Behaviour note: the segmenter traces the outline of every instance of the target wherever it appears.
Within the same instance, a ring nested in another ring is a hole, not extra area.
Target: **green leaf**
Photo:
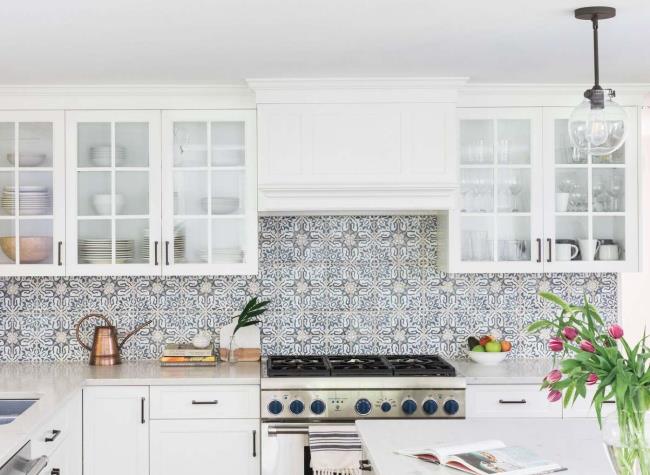
[[[554,323],[548,320],[539,320],[528,326],[527,331],[530,333],[535,333],[542,329],[552,327],[554,326]]]

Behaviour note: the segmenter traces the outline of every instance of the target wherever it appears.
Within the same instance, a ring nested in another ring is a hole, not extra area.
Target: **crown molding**
[[[255,92],[257,103],[371,103],[404,102],[456,102],[459,89],[467,83],[468,78],[460,77],[439,78],[425,77],[369,77],[367,78],[269,78],[247,79],[247,84]]]

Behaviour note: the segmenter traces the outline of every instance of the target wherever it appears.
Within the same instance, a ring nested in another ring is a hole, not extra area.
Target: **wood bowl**
[[[43,236],[28,236],[20,238],[20,263],[28,264],[41,262],[50,257],[52,242],[52,238]],[[12,236],[4,236],[0,238],[0,248],[9,259],[16,262],[16,238]]]

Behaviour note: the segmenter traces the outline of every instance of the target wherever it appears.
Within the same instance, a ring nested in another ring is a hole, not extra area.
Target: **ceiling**
[[[573,19],[572,10],[590,3],[554,0],[284,0],[5,0],[0,7],[0,84],[191,84],[240,83],[244,78],[279,77],[438,76],[468,76],[474,82],[541,83],[589,83],[592,79],[591,24]],[[618,8],[618,17],[601,23],[601,83],[650,82],[650,0],[609,0],[609,5]]]

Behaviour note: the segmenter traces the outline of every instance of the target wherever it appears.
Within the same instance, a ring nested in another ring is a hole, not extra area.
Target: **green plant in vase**
[[[590,385],[595,388],[591,402],[596,412],[612,464],[619,475],[650,475],[650,350],[644,337],[632,347],[623,336],[623,329],[617,324],[607,325],[594,306],[584,299],[584,305],[571,305],[552,293],[543,292],[538,295],[556,305],[561,309],[554,319],[537,321],[528,328],[529,332],[537,332],[543,329],[550,329],[553,334],[549,341],[549,347],[560,359],[559,369],[554,369],[543,379],[542,388],[548,390],[547,398],[553,402],[561,400],[566,408],[580,398],[588,398],[587,389]],[[603,403],[613,399],[616,403],[616,414],[609,417],[603,425],[602,413]]]
[[[262,321],[257,318],[267,310],[267,306],[270,302],[269,300],[259,301],[257,297],[253,297],[247,303],[241,313],[233,318],[237,320],[236,324],[230,339],[228,355],[228,362],[236,362],[237,358],[235,354],[236,347],[235,342],[235,338],[236,334],[240,329],[257,324]]]

